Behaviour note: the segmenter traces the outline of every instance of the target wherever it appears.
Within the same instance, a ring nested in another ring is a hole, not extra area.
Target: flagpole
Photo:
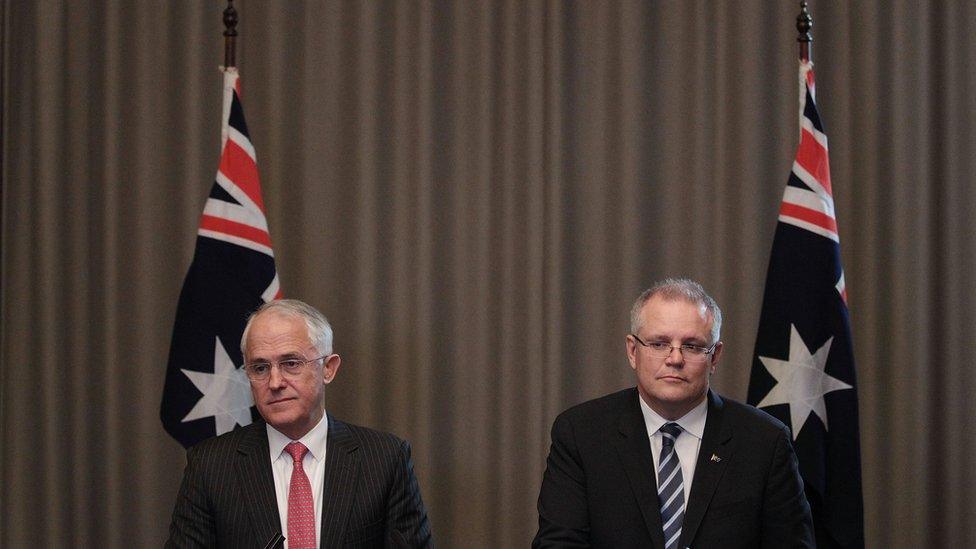
[[[800,107],[798,113],[798,129],[802,140],[803,119],[808,89],[811,93],[815,93],[811,83],[806,81],[812,66],[812,36],[811,31],[813,24],[812,17],[808,9],[808,4],[806,0],[800,0],[799,4],[801,10],[796,19],[796,26],[798,33],[797,41],[799,45],[799,63],[800,67],[799,76],[798,99]]]
[[[262,196],[254,146],[248,133],[240,97],[240,82],[235,59],[238,16],[232,0],[228,0],[223,16],[225,44],[224,66],[219,67],[222,77],[221,153],[216,175],[201,216],[193,258],[179,297],[159,415],[166,431],[187,448],[203,440],[251,423],[253,402],[234,342],[240,340],[247,315],[263,303],[282,297]]]
[[[799,44],[799,59],[803,62],[808,62],[812,61],[812,53],[811,44],[813,40],[811,32],[813,21],[809,11],[807,1],[803,0],[800,4],[801,11],[796,20],[796,27],[799,33],[797,40]]]
[[[221,152],[228,138],[230,112],[235,88],[239,92],[235,57],[236,49],[236,38],[238,34],[236,27],[238,23],[238,14],[233,5],[233,0],[228,0],[227,8],[223,12],[225,51],[224,64],[220,69],[224,79],[223,92],[221,139]]]
[[[235,67],[235,43],[238,33],[236,29],[238,18],[237,12],[233,5],[233,0],[228,0],[228,5],[223,14],[223,22],[225,26],[225,30],[223,34],[225,42],[225,55],[224,64],[225,68]]]

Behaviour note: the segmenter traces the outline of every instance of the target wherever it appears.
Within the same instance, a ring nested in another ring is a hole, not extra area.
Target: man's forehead
[[[266,328],[271,327],[278,329],[292,329],[297,326],[305,326],[304,320],[300,315],[289,314],[276,310],[273,309],[264,311],[255,316],[253,324],[262,326]]]
[[[307,325],[301,317],[290,315],[281,314],[274,311],[267,311],[254,318],[248,334],[247,346],[275,341],[289,340],[294,343],[307,344],[311,343],[308,333]]]
[[[669,298],[654,296],[645,303],[642,312],[643,322],[645,329],[655,330],[662,329],[671,324],[692,319],[702,323],[694,328],[700,328],[704,333],[702,335],[707,338],[711,329],[712,316],[705,305],[691,300],[679,298]]]
[[[656,312],[662,305],[669,304],[675,304],[684,305],[691,309],[695,309],[702,320],[709,320],[711,316],[706,305],[696,301],[682,297],[669,297],[656,295],[647,300],[643,308],[644,312],[652,311]]]

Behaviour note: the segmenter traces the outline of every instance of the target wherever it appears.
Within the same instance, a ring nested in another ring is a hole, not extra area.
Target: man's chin
[[[704,397],[704,393],[691,394],[686,384],[676,384],[670,383],[662,386],[658,386],[658,390],[653,393],[653,397],[657,400],[670,405],[697,405]]]
[[[294,414],[289,410],[273,409],[258,409],[266,423],[279,430],[280,431],[296,423],[297,419]]]

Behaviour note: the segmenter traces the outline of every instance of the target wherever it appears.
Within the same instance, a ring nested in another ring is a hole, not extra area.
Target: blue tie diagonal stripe
[[[665,544],[665,549],[676,547],[681,533],[683,515],[684,497],[683,482],[679,459],[674,447],[675,440],[682,431],[681,427],[675,423],[667,423],[660,428],[662,436],[662,446],[658,470],[658,491]]]

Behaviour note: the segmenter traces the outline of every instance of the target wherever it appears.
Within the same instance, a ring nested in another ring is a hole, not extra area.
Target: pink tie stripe
[[[293,457],[293,469],[290,481],[290,486],[288,500],[287,527],[287,540],[289,549],[316,549],[315,515],[312,491],[309,480],[303,468],[302,460],[308,449],[299,442],[291,442],[284,449]]]

